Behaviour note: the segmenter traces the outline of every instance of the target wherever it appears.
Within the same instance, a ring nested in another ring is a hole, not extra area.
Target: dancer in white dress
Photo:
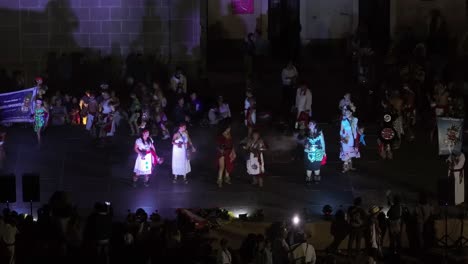
[[[136,187],[137,181],[139,176],[144,176],[144,183],[145,187],[149,187],[149,177],[152,173],[154,167],[156,163],[162,163],[162,158],[157,157],[153,141],[149,136],[149,130],[144,130],[140,138],[135,141],[134,150],[138,155],[135,163],[134,170],[133,182],[133,186]]]
[[[181,123],[177,132],[174,134],[172,142],[173,146],[172,159],[172,172],[174,176],[173,183],[177,183],[177,178],[179,175],[183,176],[184,183],[188,185],[187,174],[191,172],[190,157],[191,153],[197,151],[193,146],[187,130],[185,123]]]
[[[449,167],[448,176],[453,177],[454,183],[454,199],[455,205],[458,205],[464,203],[464,190],[465,186],[464,181],[464,174],[465,156],[462,152],[454,151],[447,160]]]
[[[340,158],[343,162],[343,173],[344,173],[350,170],[354,170],[352,163],[352,158],[360,158],[359,146],[358,129],[358,118],[354,117],[352,109],[349,106],[345,109],[343,118],[341,122],[340,134],[341,138],[341,147]]]

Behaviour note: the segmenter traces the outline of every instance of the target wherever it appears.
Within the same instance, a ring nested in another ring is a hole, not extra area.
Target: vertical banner
[[[462,151],[462,143],[463,123],[463,119],[445,118],[437,118],[438,138],[439,151],[439,155],[448,155],[452,153],[450,152],[457,151]]]
[[[13,123],[17,123],[32,122],[32,117],[34,106],[34,99],[36,95],[37,91],[37,87],[27,89],[8,93],[0,94],[0,124]]]
[[[253,14],[254,12],[254,0],[231,0],[233,14]]]

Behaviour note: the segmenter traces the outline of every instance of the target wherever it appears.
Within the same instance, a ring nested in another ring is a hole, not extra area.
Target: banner
[[[437,118],[438,137],[439,149],[439,155],[448,155],[452,153],[450,152],[457,151],[462,151],[463,120],[464,119],[444,118]]]
[[[254,12],[254,0],[231,0],[233,14],[253,14]]]
[[[37,91],[37,87],[27,89],[8,93],[0,94],[0,124],[13,123],[33,122],[32,116],[34,108],[34,99],[36,95]]]

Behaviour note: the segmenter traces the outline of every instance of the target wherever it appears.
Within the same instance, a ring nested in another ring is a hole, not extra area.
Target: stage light
[[[300,219],[299,216],[295,215],[292,219],[292,223],[295,225],[298,225],[300,223]]]

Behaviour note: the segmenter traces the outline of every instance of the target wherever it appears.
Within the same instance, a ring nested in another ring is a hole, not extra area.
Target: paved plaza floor
[[[175,208],[204,208],[219,207],[226,208],[237,214],[250,213],[262,208],[268,220],[281,220],[306,209],[318,217],[324,204],[329,204],[334,208],[350,206],[354,197],[362,196],[365,204],[386,205],[386,194],[388,190],[402,195],[404,203],[415,204],[418,190],[435,192],[438,177],[446,173],[443,160],[437,156],[437,145],[431,145],[421,138],[412,144],[404,143],[396,153],[394,161],[383,161],[378,158],[376,150],[376,138],[371,128],[367,137],[368,146],[362,148],[362,158],[356,162],[358,171],[342,174],[339,158],[338,129],[334,124],[322,124],[326,139],[328,163],[322,170],[322,183],[307,188],[304,183],[305,174],[301,157],[294,160],[294,137],[282,134],[272,126],[264,134],[270,149],[266,154],[266,175],[264,188],[260,189],[251,185],[240,150],[231,185],[218,188],[216,184],[215,129],[205,128],[189,128],[198,151],[194,156],[188,186],[181,182],[173,185],[171,171],[171,141],[156,140],[155,144],[159,155],[165,158],[165,162],[156,168],[149,187],[145,188],[141,181],[137,188],[131,187],[131,177],[136,155],[133,150],[134,137],[121,134],[115,137],[111,145],[101,148],[95,146],[92,139],[82,127],[51,127],[46,131],[41,149],[36,148],[34,133],[31,128],[16,126],[9,128],[6,147],[7,155],[5,172],[17,175],[17,202],[10,205],[15,209],[27,212],[29,205],[22,202],[21,176],[25,173],[34,173],[40,175],[41,204],[46,202],[53,192],[60,190],[70,193],[72,201],[85,212],[90,210],[96,201],[108,201],[113,204],[116,215],[123,215],[130,209],[143,208],[148,211],[159,210],[165,217],[173,217]],[[234,132],[238,143],[244,134],[242,125],[234,125]],[[40,203],[35,203],[33,207],[38,208]]]

